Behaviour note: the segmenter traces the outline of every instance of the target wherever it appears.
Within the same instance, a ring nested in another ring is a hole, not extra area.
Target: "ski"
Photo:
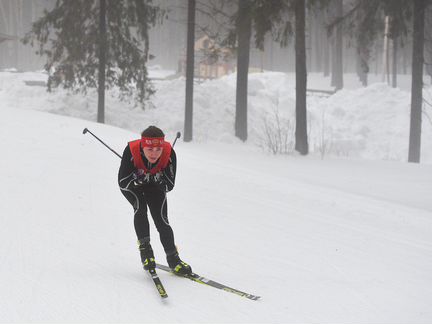
[[[165,265],[159,264],[156,265],[157,268],[174,274],[180,277],[183,277],[202,284],[216,288],[222,290],[233,293],[242,297],[244,297],[253,300],[257,300],[261,297],[259,296],[253,295],[227,286],[201,276],[195,273],[193,273],[189,275],[180,275],[173,272],[172,269]]]
[[[149,269],[151,270],[146,270],[144,271],[148,272],[152,279],[155,285],[158,292],[162,298],[167,298],[168,296],[166,291],[163,285],[162,284],[160,279],[157,274],[155,269]]]

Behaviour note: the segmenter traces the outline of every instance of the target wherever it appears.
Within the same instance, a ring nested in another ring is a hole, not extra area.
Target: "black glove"
[[[156,186],[161,190],[164,192],[167,192],[167,186],[166,181],[162,172],[157,172],[153,177],[153,181]]]
[[[151,180],[150,173],[143,173],[145,172],[141,169],[138,169],[137,171],[133,173],[133,183],[132,181],[133,186],[138,187],[151,182]]]

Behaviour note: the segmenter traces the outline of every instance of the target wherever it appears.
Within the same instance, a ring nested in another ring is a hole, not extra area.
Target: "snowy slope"
[[[128,141],[139,135],[121,129],[77,119],[33,111],[2,106],[0,122],[0,176],[3,184],[0,190],[0,322],[143,322],[212,323],[216,322],[267,323],[331,322],[336,323],[430,323],[432,319],[432,207],[432,166],[391,162],[305,158],[297,156],[267,156],[253,146],[217,143],[187,144],[180,141],[176,147],[178,158],[178,177],[175,190],[169,194],[169,215],[182,256],[198,273],[263,297],[258,303],[163,273],[159,273],[170,297],[163,302],[141,268],[133,229],[132,210],[117,188],[116,179],[119,159],[88,135],[82,135],[82,128],[87,127],[105,140],[120,153]],[[162,250],[152,227],[153,243],[158,261],[164,261]]]

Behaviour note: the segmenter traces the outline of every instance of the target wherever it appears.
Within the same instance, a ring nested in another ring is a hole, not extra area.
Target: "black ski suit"
[[[155,225],[159,233],[161,242],[167,255],[177,252],[176,251],[173,231],[168,221],[166,192],[171,191],[174,187],[176,172],[176,154],[172,148],[168,165],[162,170],[155,175],[148,174],[143,184],[137,185],[134,176],[138,170],[134,166],[132,154],[128,145],[124,150],[121,163],[118,174],[118,183],[122,193],[134,208],[134,226],[138,240],[143,241],[150,241],[150,231],[148,218],[147,207],[149,208]],[[146,158],[141,147],[140,151],[142,159],[148,171],[157,164],[151,164]]]

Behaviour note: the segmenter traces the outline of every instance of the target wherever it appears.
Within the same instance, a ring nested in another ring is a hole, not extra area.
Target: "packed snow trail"
[[[118,190],[116,179],[119,159],[92,138],[81,135],[84,127],[88,127],[120,153],[128,141],[140,136],[117,128],[39,112],[3,108],[0,123],[0,175],[2,179],[0,214],[0,322],[176,322],[180,323],[201,322],[280,323],[285,322],[428,323],[432,321],[432,203],[429,196],[432,191],[432,166],[400,163],[345,160],[320,160],[296,156],[273,157],[245,145],[193,144],[177,143],[178,175],[174,191],[169,194],[169,216],[182,257],[198,273],[226,284],[262,296],[261,300],[253,301],[193,283],[158,271],[170,298],[162,301],[155,290],[154,285],[141,268],[133,227],[132,210]],[[165,262],[156,231],[152,226],[152,239],[157,261]]]

